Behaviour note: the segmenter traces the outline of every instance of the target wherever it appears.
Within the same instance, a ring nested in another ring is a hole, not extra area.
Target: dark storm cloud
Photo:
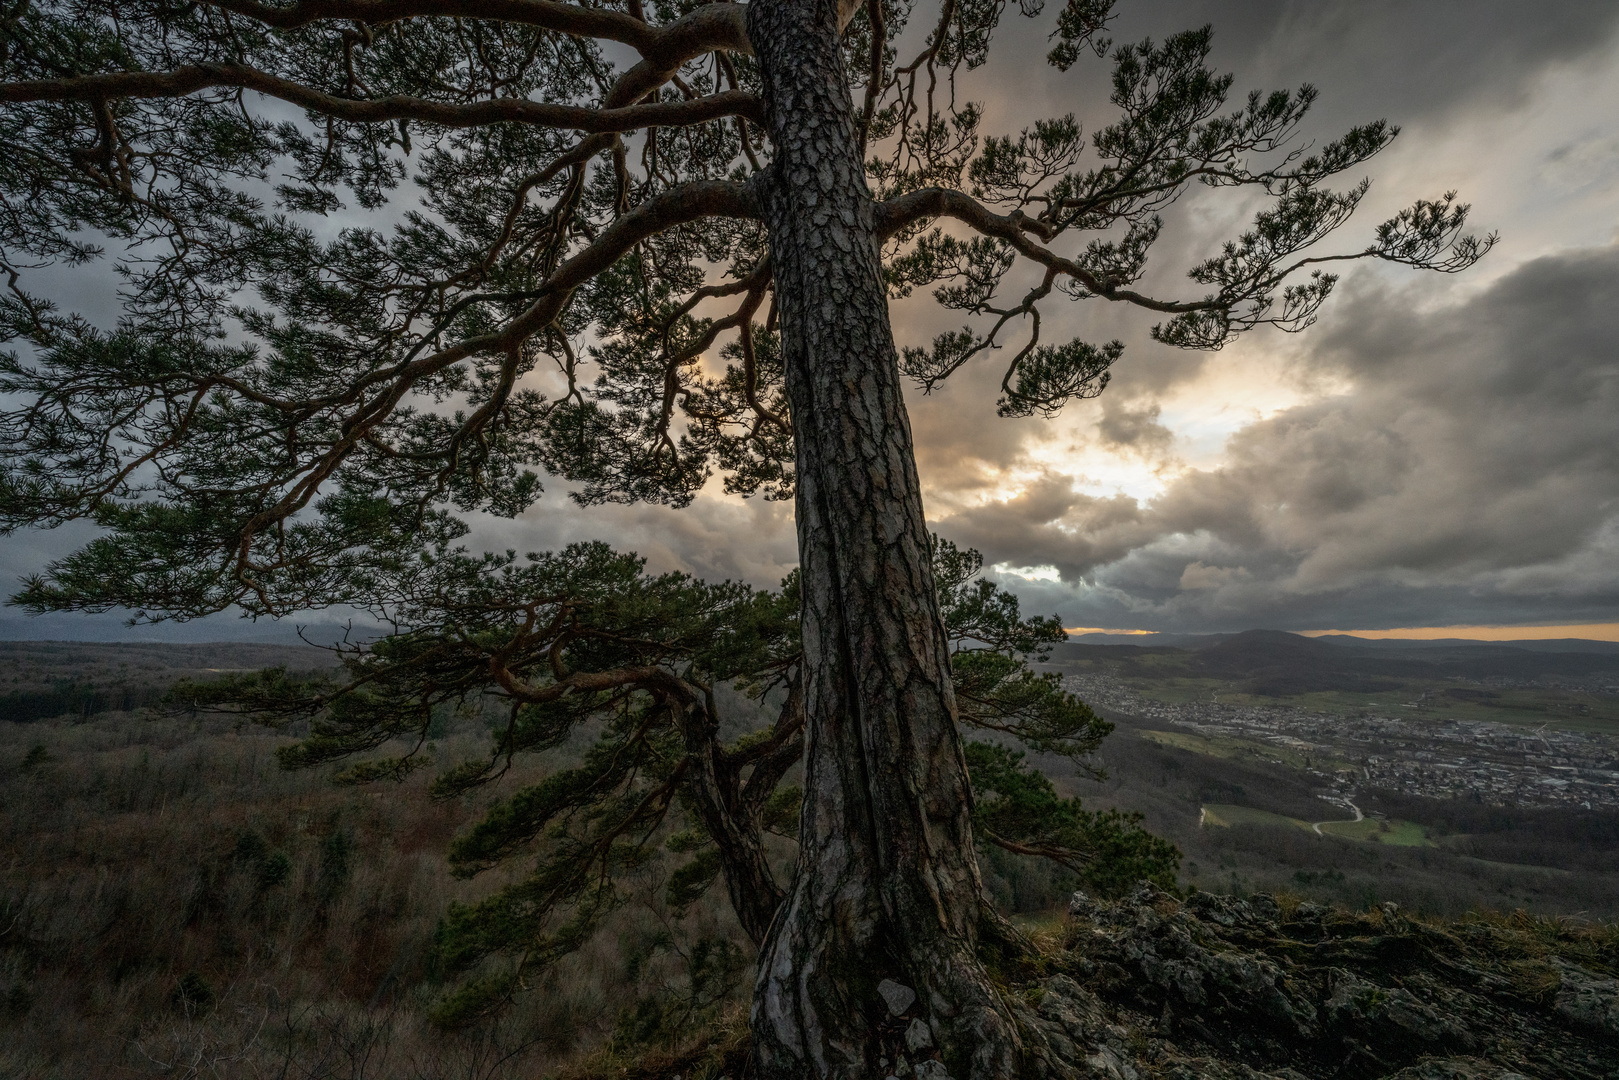
[[[1018,496],[954,514],[936,523],[938,532],[957,543],[978,548],[992,560],[1022,567],[1054,566],[1067,581],[1079,580],[1099,566],[1114,563],[1156,538],[1155,528],[1147,521],[1135,499],[1122,495],[1100,497],[1074,492],[1072,477],[1051,473],[1030,484]]]
[[[994,404],[1000,393],[1001,371],[991,362],[983,362],[964,368],[933,393],[926,396],[912,390],[906,402],[915,443],[918,469],[925,486],[935,491],[968,494],[999,485],[999,471],[1021,457],[1026,440],[1050,432],[1045,420],[1037,418],[1008,419],[996,416]],[[932,335],[916,332],[898,337],[902,345],[926,340]]]
[[[1215,62],[1237,74],[1236,90],[1309,81],[1324,89],[1320,112],[1333,118],[1357,112],[1408,123],[1458,106],[1514,104],[1528,82],[1549,64],[1577,61],[1605,48],[1619,27],[1619,6],[1607,0],[1558,0],[1527,5],[1518,0],[1359,0],[1353,3],[1323,3],[1318,0],[1128,0],[1120,5],[1113,36],[1122,41],[1208,24],[1215,28]]]
[[[603,539],[620,551],[633,551],[646,559],[648,572],[684,571],[714,582],[729,578],[772,589],[798,563],[791,503],[702,496],[689,508],[677,509],[651,504],[613,505],[579,508],[560,490],[547,493],[540,503],[515,520],[480,518],[465,543],[475,549],[554,550],[575,542]]]
[[[940,524],[946,534],[971,536],[992,560],[1018,566],[1055,565],[1069,584],[1063,615],[1085,625],[1364,627],[1488,621],[1619,618],[1619,263],[1619,248],[1565,254],[1527,263],[1463,304],[1437,312],[1421,312],[1415,300],[1364,274],[1351,284],[1306,362],[1321,374],[1341,377],[1350,389],[1253,424],[1231,438],[1222,468],[1187,473],[1146,507],[1122,496],[1104,501],[1073,493],[1068,478],[1053,475],[1014,503],[976,508]]]
[[[1114,448],[1130,450],[1145,457],[1158,457],[1167,453],[1173,440],[1173,433],[1160,422],[1161,406],[1155,403],[1136,406],[1117,397],[1104,395],[1102,399],[1102,413],[1097,425],[1097,431],[1104,445]]]
[[[1460,187],[1463,200],[1478,198],[1476,181],[1449,175],[1433,149],[1450,132],[1486,123],[1525,104],[1548,70],[1610,55],[1619,26],[1619,3],[1564,0],[1533,5],[1484,0],[1120,0],[1111,34],[1117,42],[1134,42],[1208,24],[1214,28],[1213,67],[1234,74],[1233,106],[1251,90],[1293,89],[1308,81],[1321,92],[1294,146],[1327,143],[1358,123],[1384,118],[1406,129],[1386,153],[1338,181],[1339,188],[1369,176],[1375,191],[1365,210],[1322,246],[1334,254],[1360,250],[1380,220],[1418,198],[1436,198],[1449,187]],[[1007,16],[989,64],[968,83],[965,95],[986,104],[985,133],[1016,132],[1037,117],[1073,112],[1092,133],[1118,117],[1108,100],[1110,63],[1089,58],[1063,74],[1036,60],[1047,50],[1048,20]],[[1147,398],[1197,378],[1212,360],[1208,353],[1159,348],[1146,333],[1156,318],[1126,305],[1050,303],[1043,312],[1051,337],[1126,342],[1126,361],[1115,367],[1115,389]],[[1192,299],[1203,291],[1186,280],[1185,272],[1249,226],[1257,205],[1241,191],[1194,189],[1166,212],[1166,227],[1148,265],[1142,290],[1165,299]],[[1514,243],[1532,239],[1503,217],[1504,206],[1479,203],[1474,218],[1480,233],[1505,227]],[[922,344],[944,327],[936,315],[898,327],[904,344]],[[1570,130],[1568,171],[1579,172],[1591,155],[1612,155],[1609,146],[1582,147],[1579,130]],[[990,459],[1002,463],[1014,458],[1018,440],[990,434],[1003,453]],[[973,459],[951,451],[939,456],[943,468]],[[1018,279],[1004,289],[1009,298],[1035,282]],[[962,430],[952,416],[937,425],[942,433]],[[1412,173],[1444,177],[1432,185],[1414,181]]]

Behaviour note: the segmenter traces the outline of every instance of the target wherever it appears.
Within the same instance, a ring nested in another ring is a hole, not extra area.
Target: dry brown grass
[[[555,1080],[665,1080],[674,1076],[688,1080],[717,1080],[722,1077],[738,1077],[748,1072],[751,1046],[746,1007],[741,1003],[734,1003],[713,1020],[696,1028],[670,1044],[651,1048],[608,1045],[571,1063],[556,1076]]]

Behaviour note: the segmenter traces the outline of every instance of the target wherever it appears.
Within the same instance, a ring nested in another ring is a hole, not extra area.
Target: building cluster
[[[1436,798],[1475,797],[1491,804],[1527,806],[1571,806],[1592,809],[1619,809],[1619,738],[1600,734],[1487,722],[1367,713],[1357,716],[1324,714],[1286,705],[1229,704],[1216,700],[1172,704],[1145,698],[1107,674],[1066,675],[1065,687],[1095,707],[1210,738],[1227,738],[1275,748],[1277,759],[1300,765],[1344,791],[1365,785]]]

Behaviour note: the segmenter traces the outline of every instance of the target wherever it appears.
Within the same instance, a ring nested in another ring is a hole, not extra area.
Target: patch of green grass
[[[1425,829],[1417,823],[1396,819],[1386,820],[1367,817],[1359,821],[1334,821],[1321,823],[1321,832],[1353,840],[1383,843],[1393,846],[1408,847],[1437,846],[1428,837]]]
[[[1206,826],[1229,827],[1240,825],[1256,825],[1294,827],[1313,832],[1311,823],[1295,818],[1247,807],[1230,804],[1206,804],[1202,807],[1201,823]]]
[[[1009,915],[1009,920],[1021,931],[1027,935],[1050,934],[1059,934],[1067,923],[1067,911],[1063,908],[1055,908],[1044,912],[1016,913]]]
[[[1322,834],[1363,842],[1374,842],[1403,847],[1436,846],[1419,824],[1401,820],[1381,820],[1368,817],[1358,821],[1320,821]],[[1315,833],[1314,823],[1283,815],[1233,804],[1204,804],[1201,809],[1201,825],[1225,828],[1240,825],[1255,825],[1298,828]]]
[[[1222,739],[1217,740],[1189,733],[1152,730],[1141,730],[1138,734],[1143,739],[1156,744],[1210,756],[1225,758],[1232,757],[1236,752],[1236,740]]]

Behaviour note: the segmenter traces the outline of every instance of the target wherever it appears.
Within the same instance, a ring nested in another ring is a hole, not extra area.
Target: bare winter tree
[[[7,339],[0,518],[9,529],[91,518],[105,531],[27,586],[19,600],[36,609],[131,610],[181,618],[231,607],[269,615],[364,599],[375,578],[461,531],[456,510],[517,515],[541,494],[535,468],[574,482],[578,500],[688,502],[719,468],[728,492],[797,500],[807,767],[798,871],[759,956],[753,1027],[763,1076],[865,1076],[877,1073],[883,979],[913,989],[951,1076],[1010,1077],[1026,1051],[1014,1016],[977,958],[988,913],[974,855],[969,796],[901,378],[931,387],[1021,332],[1001,382],[1001,414],[1047,413],[1101,391],[1121,345],[1041,341],[1041,307],[1071,299],[1129,304],[1159,314],[1158,341],[1209,349],[1254,326],[1307,327],[1334,284],[1323,263],[1366,256],[1444,272],[1465,269],[1492,242],[1461,235],[1467,210],[1447,195],[1386,221],[1362,250],[1320,253],[1367,190],[1324,186],[1384,148],[1397,131],[1376,121],[1312,150],[1296,141],[1313,89],[1227,100],[1232,80],[1207,68],[1208,30],[1117,48],[1103,38],[1111,0],[1069,0],[1055,18],[1049,62],[1065,70],[1089,52],[1111,59],[1117,121],[1086,136],[1071,116],[1036,120],[1019,134],[980,136],[980,111],[956,94],[957,76],[983,63],[1004,2],[945,0],[911,28],[906,0],[643,4],[643,0],[10,0],[0,13],[0,233],[10,290],[0,304]],[[1193,269],[1190,298],[1154,298],[1136,290],[1164,208],[1194,184],[1258,188],[1271,198],[1250,229]],[[126,315],[115,329],[96,328],[29,289],[30,268],[88,262],[113,249]],[[887,298],[927,285],[971,327],[901,353],[890,331]],[[1003,283],[1032,266],[1036,285],[1002,300]]]

